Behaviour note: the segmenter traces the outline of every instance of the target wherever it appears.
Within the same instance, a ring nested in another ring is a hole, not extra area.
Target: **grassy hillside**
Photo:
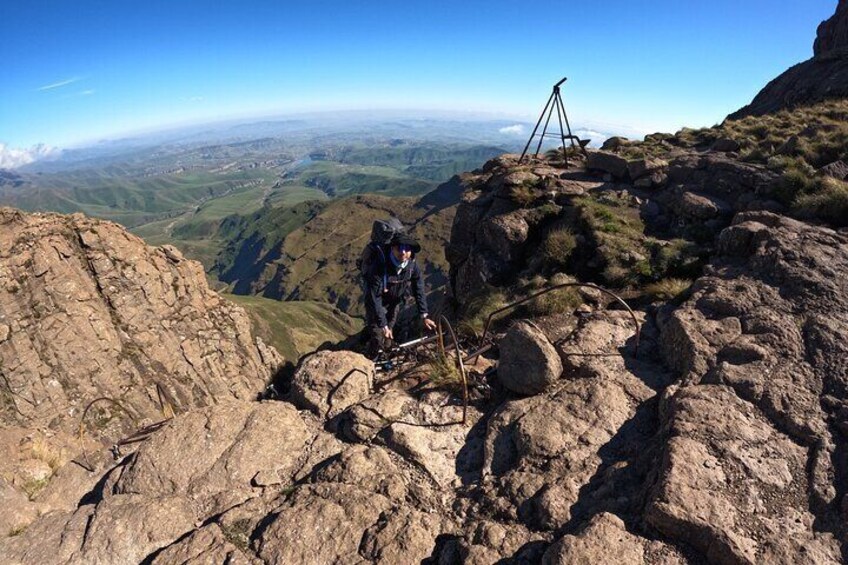
[[[335,344],[362,330],[362,322],[352,318],[327,303],[308,301],[295,301],[285,302],[257,296],[244,296],[225,294],[226,298],[245,308],[254,323],[254,331],[267,343],[271,344],[283,355],[287,362],[295,364],[301,356],[315,350],[325,343]]]
[[[222,173],[197,172],[146,177],[131,174],[120,168],[110,167],[104,169],[72,171],[62,173],[38,175],[36,183],[23,189],[0,187],[0,202],[29,211],[52,211],[64,213],[80,212],[118,222],[128,227],[134,227],[155,220],[184,213],[213,199],[249,192],[274,176],[260,169]]]
[[[432,143],[410,144],[399,141],[378,147],[367,145],[350,145],[326,152],[326,158],[347,164],[352,163],[356,164],[394,168],[409,176],[441,182],[446,181],[452,176],[461,172],[473,170],[488,160],[506,152],[503,148],[483,145],[469,147],[464,144],[442,144]]]
[[[399,217],[420,241],[423,249],[418,258],[430,289],[442,287],[446,281],[447,266],[443,250],[450,233],[450,228],[461,188],[458,184],[448,184],[420,199],[364,195],[347,198],[290,212],[268,209],[258,212],[241,227],[232,229],[230,240],[217,265],[222,278],[237,292],[259,293],[270,298],[286,300],[313,300],[329,302],[351,315],[362,315],[356,261],[368,240],[373,221],[391,216]]]
[[[293,231],[301,227],[314,218],[327,206],[323,203],[312,201],[298,204],[292,207],[264,208],[248,216],[231,216],[222,221],[216,236],[222,242],[220,251],[216,256],[213,272],[222,282],[230,284],[234,294],[254,294],[261,290],[262,274],[268,263],[279,258],[281,242]]]

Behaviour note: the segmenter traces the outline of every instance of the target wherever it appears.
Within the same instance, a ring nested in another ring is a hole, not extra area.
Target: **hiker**
[[[423,277],[414,255],[420,251],[420,246],[416,240],[404,233],[403,225],[395,217],[389,220],[375,222],[372,232],[372,240],[363,251],[360,262],[366,314],[365,336],[368,340],[367,355],[372,358],[394,339],[393,330],[402,306],[411,291],[426,329],[431,331],[436,329],[436,323],[429,318]]]

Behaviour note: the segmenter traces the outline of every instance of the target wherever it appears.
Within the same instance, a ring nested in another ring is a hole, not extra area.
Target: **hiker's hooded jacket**
[[[393,327],[397,306],[403,302],[411,290],[419,313],[422,317],[428,314],[424,280],[414,255],[409,260],[405,266],[401,267],[390,251],[392,247],[373,245],[370,253],[364,253],[362,266],[364,299],[366,312],[366,323],[370,326]]]

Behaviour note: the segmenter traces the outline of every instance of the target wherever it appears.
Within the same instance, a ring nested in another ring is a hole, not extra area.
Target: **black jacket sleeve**
[[[428,309],[425,291],[424,279],[417,262],[413,260],[412,265],[411,282],[412,290],[418,311],[421,316],[428,314]]]

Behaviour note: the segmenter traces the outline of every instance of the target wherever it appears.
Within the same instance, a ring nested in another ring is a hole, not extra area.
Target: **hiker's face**
[[[396,245],[392,247],[392,252],[398,260],[402,261],[406,261],[410,259],[412,255],[412,251],[410,247],[405,245],[403,246],[398,246]]]

